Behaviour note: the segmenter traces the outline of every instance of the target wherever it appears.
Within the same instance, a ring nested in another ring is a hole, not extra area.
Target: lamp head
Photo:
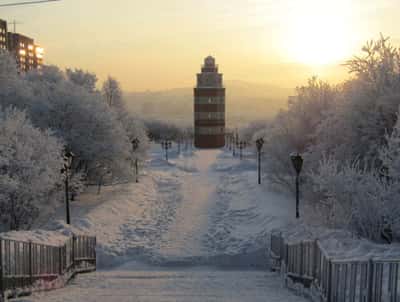
[[[290,156],[291,158],[292,163],[295,170],[297,174],[298,175],[299,175],[302,169],[303,164],[303,160],[302,156],[298,153],[297,154],[293,154]]]
[[[264,143],[264,139],[262,138],[260,138],[256,140],[257,151],[258,150],[260,152],[262,148]]]
[[[138,138],[134,138],[131,142],[133,150],[136,151],[139,146],[140,141],[139,140]]]

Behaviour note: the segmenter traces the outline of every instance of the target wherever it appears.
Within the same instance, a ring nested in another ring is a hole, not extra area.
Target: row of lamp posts
[[[237,131],[236,129],[235,133],[229,133],[226,135],[226,139],[228,143],[228,149],[231,151],[233,156],[236,156],[237,150],[239,150],[239,156],[241,160],[243,157],[243,149],[245,149],[247,145],[248,144],[244,141],[239,140],[239,136]]]
[[[303,160],[302,156],[298,153],[290,155],[290,158],[296,174],[295,184],[296,190],[296,218],[300,218],[299,203],[300,205],[300,175],[302,168],[303,164]],[[235,135],[231,133],[227,135],[228,143],[229,150],[233,150],[233,157],[236,153],[235,151],[235,147],[239,148],[240,152],[240,159],[242,159],[242,151],[246,146],[245,142],[239,140],[237,131]],[[265,142],[263,138],[258,138],[256,141],[257,154],[258,162],[258,184],[261,184],[261,161],[262,149]]]
[[[66,210],[66,220],[67,224],[70,224],[70,213],[69,182],[70,172],[74,155],[71,151],[66,150],[64,156],[64,165],[60,172],[64,175],[65,188]],[[302,168],[303,163],[303,159],[299,153],[290,155],[292,163],[296,173],[296,218],[300,218],[299,208],[300,198],[300,175]],[[242,159],[242,151],[246,146],[246,142],[242,141],[239,141],[237,133],[236,132],[236,137],[233,135],[229,135],[229,145],[233,150],[233,154],[235,157],[235,147],[238,147],[240,151],[240,159]],[[261,184],[261,158],[262,150],[264,143],[264,139],[260,138],[256,140],[256,144],[258,156],[258,184]],[[165,158],[168,162],[168,150],[172,148],[172,143],[169,139],[161,142],[161,146],[165,151]],[[137,150],[140,143],[139,139],[135,138],[131,141],[132,145],[132,150],[134,154]],[[138,159],[136,156],[135,161],[135,169],[136,183],[138,183]]]
[[[172,142],[169,140],[165,140],[161,142],[162,149],[165,150],[165,160],[168,161],[168,150],[172,148]]]
[[[172,141],[167,139],[162,141],[161,142],[161,146],[162,148],[165,152],[165,160],[168,161],[169,154],[168,152],[172,147]],[[176,142],[177,146],[177,152],[179,156],[181,154],[183,141],[181,138],[178,138]],[[189,143],[190,145],[192,144],[190,139],[186,139],[185,142],[185,147],[187,150]]]

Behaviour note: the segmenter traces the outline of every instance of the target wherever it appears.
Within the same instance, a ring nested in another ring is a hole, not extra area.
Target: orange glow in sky
[[[270,83],[285,87],[292,87],[305,82],[314,72],[329,79],[338,79],[346,75],[339,65],[358,51],[366,40],[379,37],[379,32],[392,37],[393,43],[397,44],[400,33],[400,5],[398,0],[247,0],[205,0],[201,1],[187,0],[113,0],[64,0],[51,4],[0,9],[0,19],[15,20],[23,23],[17,26],[17,31],[31,36],[46,49],[45,62],[65,67],[77,67],[96,72],[101,80],[110,74],[119,79],[126,90],[162,89],[194,85],[195,75],[204,57],[210,54],[216,57],[227,80],[232,79]]]

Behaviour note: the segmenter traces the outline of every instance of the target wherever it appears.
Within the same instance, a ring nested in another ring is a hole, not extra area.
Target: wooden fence
[[[50,289],[52,284],[56,287],[63,285],[76,273],[87,272],[96,270],[96,238],[87,236],[73,236],[66,241],[64,245],[60,246],[55,246],[0,238],[0,301],[4,300],[6,297],[29,293],[36,289]]]
[[[273,269],[280,269],[282,273],[295,282],[300,282],[306,287],[312,287],[312,290],[317,293],[320,301],[329,302],[400,302],[400,276],[399,271],[400,263],[400,259],[361,258],[353,259],[336,259],[336,257],[330,257],[318,240],[307,240],[295,243],[286,243],[281,234],[275,233],[271,235],[271,256]]]

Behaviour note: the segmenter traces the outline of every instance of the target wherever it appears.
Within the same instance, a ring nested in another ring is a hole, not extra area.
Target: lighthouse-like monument
[[[218,68],[213,57],[208,56],[205,60],[201,70],[201,73],[197,74],[197,85],[194,89],[194,115],[195,147],[200,148],[219,148],[225,146],[225,89],[223,86],[223,77],[221,73],[218,73]]]

